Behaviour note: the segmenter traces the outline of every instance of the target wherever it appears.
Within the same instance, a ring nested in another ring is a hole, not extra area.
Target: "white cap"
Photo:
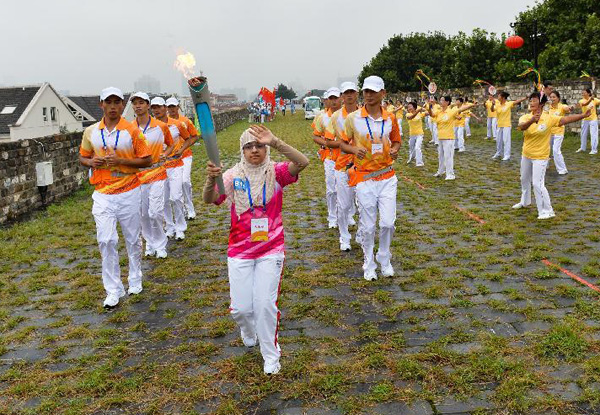
[[[131,102],[134,98],[140,98],[148,102],[150,102],[150,99],[147,93],[139,91],[139,92],[134,93],[130,98]]]
[[[179,104],[179,102],[175,97],[171,97],[166,100],[166,105],[169,106],[173,106],[171,105],[178,106]]]
[[[328,89],[325,94],[326,96],[326,98],[328,98],[332,96],[339,97],[341,96],[341,94],[340,90],[336,87],[332,87]]]
[[[151,106],[154,105],[165,106],[166,104],[164,98],[160,97],[156,97],[151,100]]]
[[[354,82],[343,82],[340,87],[341,93],[343,93],[349,90],[357,91],[359,90],[357,86]]]
[[[376,92],[378,92],[384,89],[385,89],[384,83],[383,79],[377,76],[370,76],[366,78],[365,79],[363,83],[362,88],[363,91],[367,89]]]
[[[100,97],[100,101],[103,101],[110,96],[114,95],[122,99],[124,99],[124,97],[123,93],[119,88],[113,87],[107,87],[101,91]]]

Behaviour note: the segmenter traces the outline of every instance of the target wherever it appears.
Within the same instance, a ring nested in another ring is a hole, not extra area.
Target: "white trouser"
[[[470,117],[466,117],[465,120],[465,132],[467,137],[469,137],[471,136],[470,123]]]
[[[152,251],[161,250],[166,250],[167,238],[163,227],[164,217],[164,201],[165,193],[164,188],[166,180],[161,180],[146,184],[141,184],[141,222],[142,234],[146,243],[146,250]]]
[[[323,162],[325,174],[326,188],[326,199],[328,211],[328,224],[337,224],[337,203],[336,186],[335,165],[335,161],[326,158]]]
[[[376,258],[382,268],[390,265],[391,255],[390,248],[392,236],[395,228],[397,184],[398,180],[396,176],[387,179],[376,181],[372,180],[368,180],[361,182],[356,185],[356,192],[358,200],[360,223],[359,228],[361,233],[364,258],[363,271],[369,271],[377,269],[373,256],[375,233],[376,227],[377,213],[379,210],[379,247]]]
[[[403,136],[403,132],[402,119],[397,119],[397,122],[399,130],[401,136]]]
[[[441,175],[445,173],[447,178],[454,177],[454,144],[455,140],[451,139],[441,139],[438,148],[438,171],[437,173]]]
[[[533,183],[535,198],[539,216],[546,213],[553,213],[553,211],[549,194],[545,186],[545,174],[548,163],[548,159],[542,160],[535,160],[522,156],[521,165],[521,181],[522,193],[520,203],[526,206],[531,204],[531,188]]]
[[[496,138],[497,134],[497,118],[492,118],[488,117],[487,120],[487,138],[492,138],[490,137]]]
[[[561,148],[564,136],[558,135],[552,135],[551,140],[552,151],[554,163],[556,168],[557,172],[563,174],[568,172],[564,159]]]
[[[425,119],[425,125],[428,130],[431,130],[432,121],[430,116],[428,114]]]
[[[418,166],[424,166],[422,155],[422,147],[423,135],[417,135],[415,136],[410,136],[409,143],[409,160],[412,160],[412,158],[415,158],[416,164]]]
[[[582,121],[580,138],[581,136],[581,149],[586,151],[587,147],[587,137],[589,132],[591,139],[591,150],[595,152],[598,150],[598,120],[584,121],[586,120]]]
[[[105,194],[95,191],[92,196],[93,202],[92,213],[96,223],[97,239],[102,259],[102,278],[104,287],[107,293],[121,294],[125,292],[120,273],[119,257],[117,247],[118,243],[117,222],[121,225],[122,233],[125,239],[129,263],[129,271],[128,280],[129,286],[139,285],[142,279],[141,262],[142,244],[140,236],[141,230],[140,210],[141,196],[141,189],[138,187],[127,192],[118,194]]]
[[[189,156],[182,159],[184,164],[183,169],[183,180],[182,187],[184,199],[184,204],[188,215],[195,216],[195,211],[193,203],[192,194],[191,174],[192,166],[193,156]]]
[[[183,208],[183,166],[177,166],[179,167],[167,168],[167,179],[164,186],[165,192],[165,204],[164,213],[166,225],[166,231],[168,235],[176,232],[185,232],[187,229],[187,224],[185,220]]]
[[[347,172],[343,171],[335,170],[336,182],[337,204],[337,221],[340,234],[340,243],[350,244],[351,236],[348,229],[349,225],[349,221],[354,215],[356,211],[355,198],[355,188],[348,185],[348,177]]]
[[[439,144],[438,133],[438,127],[436,122],[432,123],[432,138],[433,136],[434,143]]]
[[[464,129],[464,127],[460,126],[458,126],[454,128],[456,142],[455,140],[455,148],[461,150],[465,150]]]
[[[281,355],[277,336],[280,313],[277,304],[284,261],[284,252],[255,259],[228,258],[228,272],[230,288],[230,311],[233,318],[241,330],[241,335],[244,339],[253,340],[257,337],[260,345],[260,350],[266,364],[272,365],[278,361]]]
[[[496,141],[497,145],[496,156],[501,156],[504,158],[510,158],[511,154],[511,131],[512,127],[497,127],[497,134]]]
[[[265,114],[260,114],[260,123],[263,124],[264,124],[265,120]]]

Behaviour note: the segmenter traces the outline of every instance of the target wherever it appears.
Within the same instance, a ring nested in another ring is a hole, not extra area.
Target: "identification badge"
[[[383,143],[372,143],[371,148],[371,153],[374,154],[382,154],[383,152]]]
[[[240,178],[234,178],[233,181],[233,186],[234,190],[237,190],[246,191],[246,184],[244,180]]]
[[[268,241],[268,228],[269,224],[268,222],[268,218],[251,218],[251,242],[259,242]]]

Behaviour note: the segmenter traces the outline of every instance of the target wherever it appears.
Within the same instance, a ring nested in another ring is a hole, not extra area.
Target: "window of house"
[[[48,121],[48,118],[47,109],[48,108],[44,107],[42,109],[43,120],[44,122]]]
[[[57,108],[55,107],[51,107],[50,110],[50,115],[51,121],[56,121],[57,119]]]
[[[6,105],[0,112],[0,114],[4,115],[9,114],[13,114],[17,107],[16,105]]]

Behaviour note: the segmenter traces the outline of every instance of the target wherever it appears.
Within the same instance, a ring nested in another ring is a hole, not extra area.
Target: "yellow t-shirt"
[[[455,121],[459,113],[459,108],[452,108],[448,107],[445,111],[441,110],[434,113],[434,119],[436,120],[438,127],[438,139],[443,140],[447,140],[454,139],[454,127]]]
[[[530,125],[528,129],[524,131],[524,141],[522,155],[530,159],[539,160],[545,160],[549,158],[550,152],[550,144],[552,132],[552,129],[558,126],[562,117],[553,115],[546,112],[542,112],[539,122]],[[520,117],[519,122],[520,124],[526,122],[531,119],[532,115],[533,114],[529,113]]]
[[[600,99],[596,98],[595,98],[585,107],[583,107],[583,104],[588,101],[584,99],[583,99],[579,101],[579,103],[582,107],[582,111],[584,114],[589,109],[593,110],[590,116],[586,118],[584,118],[584,121],[598,120],[596,107],[600,104]]]
[[[498,119],[497,124],[498,128],[511,127],[511,117],[512,111],[511,111],[514,106],[514,101],[506,101],[503,105],[498,102],[496,103],[495,107]]]
[[[415,117],[411,119],[407,119],[407,120],[409,127],[409,136],[413,136],[424,135],[423,127],[423,123],[422,121],[424,117],[423,113],[420,112],[415,115]]]
[[[465,127],[465,116],[466,118],[465,112],[457,114],[457,115],[455,119],[455,127]],[[455,107],[458,108],[460,107]]]
[[[386,111],[389,113],[394,113],[396,109],[394,106],[394,105],[391,104],[386,107]]]
[[[404,117],[404,108],[401,106],[396,110],[395,115],[397,120],[401,121]]]
[[[496,107],[497,107],[499,103],[497,100],[489,100],[489,99],[485,102],[485,106],[487,111],[487,117],[490,118],[497,118],[497,113],[495,109],[492,113],[491,109],[492,103],[495,101],[496,103]]]
[[[569,106],[559,103],[558,103],[556,107],[550,105],[547,112],[551,115],[561,117],[569,113]],[[552,128],[551,135],[564,136],[565,130],[565,126],[557,126]]]

